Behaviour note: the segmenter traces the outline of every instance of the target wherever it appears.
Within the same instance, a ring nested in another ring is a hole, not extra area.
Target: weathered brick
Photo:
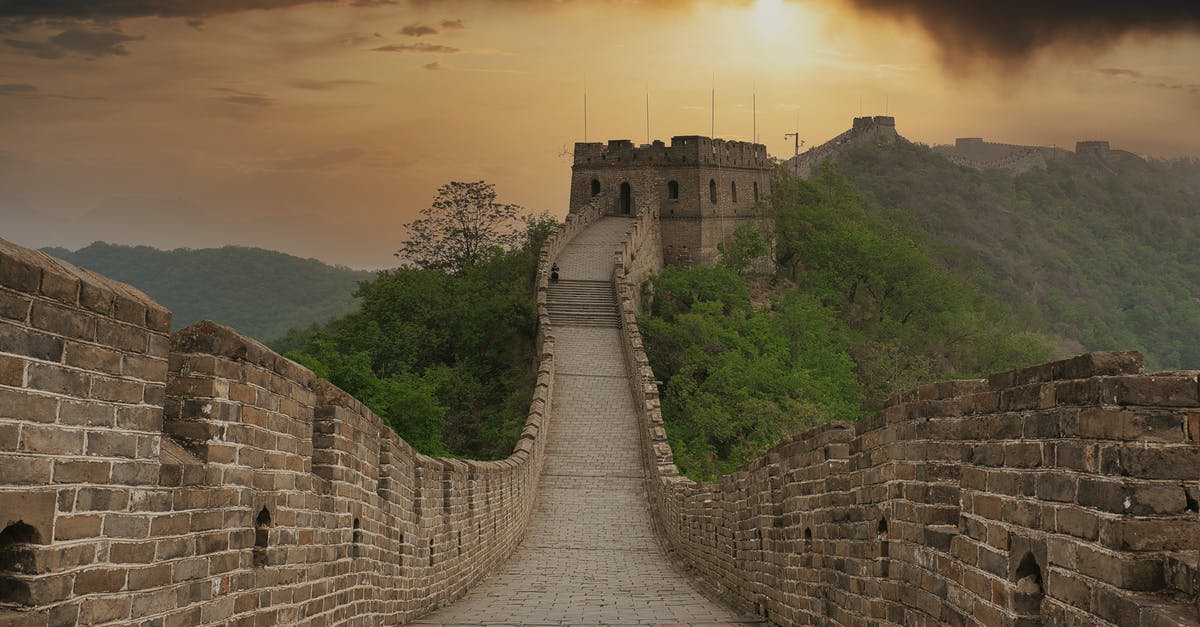
[[[121,595],[86,599],[82,601],[79,617],[81,623],[91,625],[124,620],[129,617],[131,598]]]
[[[5,289],[0,285],[0,318],[4,318],[21,322],[27,321],[29,311],[31,304],[31,299],[27,297]]]
[[[24,383],[26,360],[16,356],[6,355],[0,355],[0,385],[16,387],[22,387]]]
[[[120,373],[125,376],[147,381],[162,382],[166,381],[168,367],[167,360],[159,358],[141,355],[124,354]]]
[[[1083,539],[1092,540],[1097,539],[1099,519],[1095,513],[1084,509],[1072,507],[1065,507],[1057,510],[1056,515],[1057,530]]]
[[[1133,405],[1167,407],[1200,407],[1200,387],[1195,376],[1121,376],[1105,378],[1103,386],[1106,402],[1122,405]]]
[[[114,542],[108,549],[108,561],[115,563],[149,563],[154,561],[154,555],[155,547],[154,543],[146,542]]]
[[[59,423],[66,425],[95,426],[113,426],[115,421],[115,409],[113,405],[93,400],[66,400],[61,403],[59,414]]]
[[[127,490],[102,488],[81,488],[77,494],[75,504],[76,511],[121,511],[127,507],[129,500],[129,494]]]
[[[91,385],[89,396],[96,399],[113,402],[126,403],[140,403],[143,399],[143,384],[138,381],[123,379],[117,379],[95,375],[91,379]]]
[[[1081,505],[1098,509],[1108,512],[1121,513],[1125,511],[1125,506],[1126,493],[1124,487],[1119,483],[1099,479],[1085,478],[1079,479],[1077,502]]]
[[[87,433],[87,454],[91,456],[137,458],[138,435],[116,431],[92,431]]]
[[[1173,479],[1192,480],[1196,478],[1196,469],[1200,468],[1200,446],[1164,446],[1162,447],[1126,447],[1120,450],[1120,460],[1122,468],[1129,474],[1135,477],[1153,479]]]
[[[82,595],[99,592],[113,592],[123,589],[125,585],[125,573],[124,569],[106,568],[93,568],[81,572],[76,575],[74,591],[75,595]]]
[[[42,269],[27,261],[20,259],[4,250],[0,249],[0,285],[28,294],[36,294],[40,286]]]
[[[96,341],[102,344],[114,347],[123,351],[131,351],[139,353],[146,353],[149,347],[150,334],[143,329],[113,321],[101,319],[97,323]]]
[[[171,573],[171,564],[167,563],[163,563],[153,565],[147,568],[140,568],[129,570],[127,578],[127,590],[143,590],[156,587],[161,586],[170,579]],[[145,546],[153,547],[155,545],[147,543]]]
[[[62,460],[54,462],[54,474],[53,479],[55,483],[78,483],[107,484],[111,478],[111,463],[102,461],[67,460]]]
[[[0,352],[8,353],[40,360],[55,362],[61,362],[64,349],[64,341],[60,338],[55,337],[26,328],[0,319]]]
[[[66,342],[64,349],[64,361],[67,365],[90,371],[114,375],[120,374],[122,354],[114,350],[92,344],[77,342]]]
[[[1146,558],[1136,558],[1132,556],[1098,550],[1087,545],[1081,545],[1078,550],[1078,569],[1087,575],[1123,589],[1142,591],[1153,591],[1161,589],[1164,583],[1162,559],[1156,557]]]
[[[53,460],[38,457],[20,456],[0,456],[0,477],[6,483],[17,485],[46,485],[50,483],[50,476]]]
[[[149,538],[150,522],[150,517],[139,515],[110,514],[104,517],[103,530],[103,536],[117,538]]]
[[[33,327],[55,335],[90,341],[95,339],[97,321],[95,317],[87,313],[38,300],[33,302],[30,313],[30,321]]]
[[[61,541],[76,540],[86,538],[96,538],[100,536],[102,519],[99,515],[76,515],[74,516],[59,516],[55,524],[55,540]]]
[[[86,397],[89,385],[89,375],[82,371],[70,369],[61,366],[38,363],[29,363],[27,370],[28,381],[26,385],[30,388],[80,398]]]
[[[66,272],[62,272],[57,269],[43,268],[41,282],[39,291],[44,295],[56,301],[74,306],[78,304],[80,282],[78,278]]]
[[[21,435],[21,447],[25,452],[55,455],[81,454],[83,450],[84,435],[82,431],[66,430],[53,426],[38,426],[31,425],[23,427]]]

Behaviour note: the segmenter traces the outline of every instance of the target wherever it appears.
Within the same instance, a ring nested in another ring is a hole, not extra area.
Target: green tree
[[[521,207],[514,204],[497,203],[495,186],[484,181],[466,182],[454,181],[440,187],[431,206],[421,211],[422,217],[408,225],[409,237],[396,254],[419,268],[455,272],[478,262],[491,252],[511,249],[521,241]]]
[[[722,243],[717,246],[722,255],[719,263],[739,274],[745,274],[757,260],[765,256],[768,251],[768,246],[759,227],[752,224],[745,224],[734,230],[731,243],[727,246]]]

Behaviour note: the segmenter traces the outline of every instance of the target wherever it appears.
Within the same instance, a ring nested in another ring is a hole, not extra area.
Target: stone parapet
[[[994,375],[985,380],[935,382],[892,398],[884,410],[857,423],[829,423],[778,445],[737,472],[710,483],[698,483],[678,474],[661,415],[658,388],[637,327],[636,286],[617,271],[616,282],[632,394],[640,415],[649,504],[664,542],[679,561],[725,599],[778,625],[940,624],[989,626],[1051,624],[1200,625],[1200,504],[1200,388],[1196,372],[1143,373],[1138,353],[1096,353]],[[636,248],[640,233],[634,229],[624,250]]]
[[[549,267],[568,242],[601,214],[594,206],[574,214],[548,237],[539,255],[537,285],[540,361],[536,388],[523,433],[509,458],[487,462],[421,456],[362,404],[306,369],[227,327],[204,321],[170,335],[170,313],[137,290],[0,239],[0,625],[128,624],[400,624],[452,601],[504,562],[525,535],[544,458],[555,376],[554,339],[545,304]]]

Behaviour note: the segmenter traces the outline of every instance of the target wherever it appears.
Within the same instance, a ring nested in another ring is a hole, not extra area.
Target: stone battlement
[[[1197,371],[1144,374],[1138,353],[1095,353],[975,380],[932,383],[893,398],[882,412],[856,423],[827,423],[779,445],[737,472],[710,483],[697,483],[678,474],[661,415],[658,388],[636,324],[637,286],[622,269],[647,233],[634,230],[618,255],[617,282],[632,395],[641,415],[648,493],[658,529],[681,563],[724,599],[780,625],[939,624],[983,626],[1054,624],[1103,625],[1194,625],[1200,623],[1200,388]]]
[[[538,281],[540,366],[534,397],[521,438],[508,458],[489,462],[434,458],[419,454],[359,402],[306,369],[227,327],[204,321],[170,335],[170,312],[137,290],[0,239],[0,625],[124,624],[135,620],[170,625],[227,624],[399,624],[448,603],[502,564],[523,537],[537,492],[555,383],[555,342],[545,306],[548,268],[568,242],[601,214],[595,209],[578,212],[548,238],[540,256]]]
[[[629,140],[611,140],[606,144],[598,142],[575,144],[574,161],[575,166],[601,167],[606,166],[630,166],[649,167],[656,166],[702,165],[727,168],[753,168],[758,169],[772,167],[764,144],[727,140],[702,136],[676,136],[671,138],[670,146],[659,140],[638,146]]]

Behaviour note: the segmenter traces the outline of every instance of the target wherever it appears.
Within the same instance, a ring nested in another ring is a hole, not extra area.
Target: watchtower
[[[717,245],[730,239],[735,229],[745,223],[760,222],[766,215],[765,199],[769,191],[773,167],[764,145],[698,136],[675,136],[668,147],[662,140],[636,147],[630,140],[611,140],[607,143],[579,143],[575,144],[570,203],[570,212],[576,212],[593,202],[598,202],[606,214],[637,216],[651,211],[660,217],[664,262],[685,266],[695,263],[713,263],[718,257]]]

